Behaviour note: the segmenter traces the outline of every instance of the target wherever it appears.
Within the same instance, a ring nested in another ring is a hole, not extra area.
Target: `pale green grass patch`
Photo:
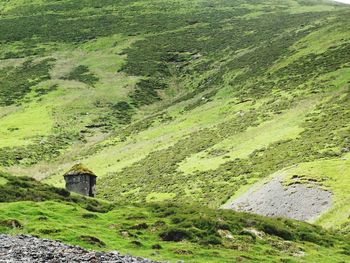
[[[8,180],[2,177],[0,177],[0,186],[3,185],[5,185],[8,181]]]
[[[172,193],[149,193],[146,198],[146,202],[161,202],[170,200],[176,196],[176,194]]]
[[[0,60],[0,70],[7,67],[17,67],[23,64],[23,62],[27,59],[23,58],[15,58],[17,59],[12,59]]]
[[[170,112],[171,116],[177,117],[169,123],[160,123],[131,137],[125,142],[118,142],[119,138],[117,137],[106,140],[102,144],[107,146],[103,150],[81,161],[87,164],[99,175],[103,176],[109,173],[117,172],[124,168],[145,157],[150,152],[163,149],[173,145],[179,140],[188,134],[201,128],[210,127],[230,118],[241,109],[246,109],[250,107],[249,103],[236,105],[232,105],[230,100],[218,101],[208,103],[191,111],[181,115],[179,114],[180,108],[173,108]],[[112,145],[108,146],[110,142]]]
[[[28,1],[24,0],[13,0],[9,1],[2,1],[1,5],[0,10],[8,12],[6,11],[8,11],[19,6],[22,6],[28,4]],[[33,4],[37,4],[39,5],[45,3],[47,2],[44,0],[34,0],[30,2]]]
[[[333,72],[324,75],[320,78],[318,78],[322,81],[323,80],[327,80],[329,84],[331,84],[338,88],[343,88],[349,85],[350,77],[350,63],[349,66],[345,67]]]
[[[273,72],[288,65],[289,64],[307,55],[312,54],[320,54],[324,52],[329,48],[346,42],[350,40],[350,29],[342,26],[338,24],[331,24],[330,26],[324,27],[317,31],[311,33],[293,45],[290,49],[297,52],[286,58],[281,60],[272,67],[271,67],[270,71]]]
[[[33,103],[26,106],[20,108],[15,112],[0,119],[0,147],[13,146],[18,146],[25,145],[30,143],[32,138],[40,136],[45,136],[50,134],[52,128],[53,122],[52,117],[51,119],[50,109],[44,105],[40,105],[36,103]]]
[[[314,105],[314,100],[304,101],[295,107],[280,115],[277,115],[273,120],[265,122],[256,127],[251,127],[241,133],[233,135],[217,144],[209,149],[193,155],[184,160],[179,166],[179,170],[186,173],[192,173],[196,171],[204,171],[218,168],[222,164],[236,158],[247,158],[251,152],[257,149],[263,148],[276,141],[296,138],[303,129],[299,126],[303,121],[306,114],[311,111]],[[209,154],[212,152],[219,152],[219,154]]]
[[[62,173],[56,173],[43,180],[42,181],[42,182],[47,184],[54,185],[56,187],[66,188],[65,187],[65,181],[63,176],[64,172],[63,170]]]
[[[0,108],[1,109],[0,114],[0,119],[4,117],[17,111],[18,111],[18,106],[12,105],[11,106],[1,107]]]
[[[88,51],[88,55],[82,56],[77,63],[88,66],[91,71],[98,76],[99,82],[95,85],[96,91],[96,97],[102,99],[113,101],[118,100],[125,99],[136,83],[140,78],[132,76],[127,76],[126,74],[118,72],[124,62],[125,57],[117,54],[117,50],[120,48],[116,48],[116,50],[112,50],[108,49],[101,51]]]
[[[300,6],[301,5],[293,7],[292,7],[289,12],[293,14],[307,13],[310,12],[321,12],[334,11],[338,8],[337,7],[329,4],[330,5],[323,5],[319,4],[321,5],[304,6],[306,5]]]
[[[150,152],[155,150],[159,150],[170,146],[168,141],[162,142],[160,138],[156,140],[132,142],[125,144],[123,143],[116,146],[112,146],[107,148],[96,154],[83,160],[83,162],[89,165],[98,175],[103,176],[109,173],[117,172],[124,168],[145,157]]]
[[[82,47],[78,49],[66,44],[60,46],[61,51],[57,51],[53,56],[56,60],[54,67],[50,72],[51,80],[40,83],[30,94],[26,96],[26,100],[31,102],[24,103],[22,107],[18,108],[8,107],[3,110],[0,116],[0,146],[4,147],[8,146],[11,147],[25,145],[31,143],[30,138],[49,135],[54,122],[59,123],[64,123],[79,115],[79,121],[69,124],[68,130],[76,130],[80,129],[100,115],[94,104],[97,99],[103,102],[115,102],[125,98],[139,78],[133,77],[127,77],[125,74],[116,72],[124,62],[125,57],[117,53],[132,43],[132,39],[127,39],[117,35],[109,38],[102,38],[92,42],[85,43]],[[86,65],[100,79],[95,88],[89,88],[85,84],[75,81],[62,80],[61,78],[65,76],[75,67],[81,65]],[[56,84],[58,85],[57,90],[42,97],[38,100],[34,97],[36,88],[47,88]],[[15,65],[22,62],[22,60],[10,60],[0,64],[5,66],[10,65]]]
[[[103,37],[86,43],[76,48],[68,46],[60,51],[56,52],[54,55],[57,61],[54,68],[51,73],[52,79],[59,79],[67,75],[74,68],[81,65],[87,66],[91,72],[95,74],[100,80],[94,85],[94,89],[90,88],[90,94],[84,98],[86,99],[94,100],[98,99],[108,101],[117,101],[126,98],[128,93],[132,90],[135,84],[139,79],[138,77],[128,76],[126,74],[118,72],[125,60],[125,56],[121,54],[121,51],[129,46],[138,39],[134,38],[125,38],[120,35],[114,35],[109,37]]]

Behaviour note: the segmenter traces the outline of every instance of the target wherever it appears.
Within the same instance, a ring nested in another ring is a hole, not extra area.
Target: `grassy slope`
[[[82,161],[99,175],[99,196],[118,201],[158,201],[170,199],[185,203],[199,202],[212,207],[219,207],[238,191],[250,184],[291,165],[302,163],[299,173],[312,177],[315,173],[303,163],[331,163],[334,168],[326,178],[336,178],[342,162],[332,161],[346,153],[348,147],[349,117],[349,8],[324,1],[267,1],[260,3],[221,1],[179,1],[170,3],[166,1],[104,1],[37,1],[28,4],[24,1],[9,1],[2,6],[0,25],[3,30],[0,39],[2,45],[0,67],[0,167],[17,174],[33,176],[55,185],[63,185],[62,173],[77,161]],[[346,206],[338,205],[342,220],[338,221],[329,213],[318,221],[326,226],[347,223],[348,210]],[[346,191],[338,190],[340,185],[327,179],[325,184],[334,191],[336,200],[349,199]],[[44,58],[51,58],[50,62],[42,62]],[[350,185],[344,179],[344,189]],[[81,66],[85,66],[86,71],[80,72]]]
[[[301,259],[308,262],[330,262],[343,262],[349,259],[348,237],[305,223],[290,220],[274,219],[222,210],[213,210],[191,206],[179,206],[174,204],[137,206],[133,205],[110,205],[94,199],[67,195],[66,191],[36,182],[27,178],[20,178],[0,173],[0,232],[13,234],[26,233],[48,238],[61,240],[67,243],[80,245],[87,248],[101,250],[118,250],[122,252],[160,260],[195,262],[230,262],[240,260],[259,262],[297,262]],[[17,220],[14,228],[14,219]]]

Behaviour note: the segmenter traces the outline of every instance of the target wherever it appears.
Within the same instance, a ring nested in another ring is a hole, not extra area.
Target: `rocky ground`
[[[72,263],[78,262],[101,263],[107,262],[120,263],[151,263],[156,262],[150,260],[126,255],[122,255],[117,252],[104,253],[93,251],[89,251],[76,246],[67,245],[57,241],[36,238],[31,236],[20,235],[18,236],[0,235],[0,262],[3,263],[32,263],[36,262],[49,263],[65,263],[63,262]]]
[[[257,185],[249,190],[231,203],[225,206],[225,208],[241,211],[254,213],[266,216],[291,218],[304,221],[313,221],[321,214],[331,207],[332,203],[332,193],[316,186],[305,185],[301,184],[295,184],[288,186],[283,185],[283,176],[278,176],[263,185]]]

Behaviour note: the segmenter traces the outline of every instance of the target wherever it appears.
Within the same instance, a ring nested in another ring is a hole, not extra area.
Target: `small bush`
[[[295,238],[294,234],[287,229],[284,229],[276,224],[268,223],[266,223],[262,225],[262,230],[267,234],[277,236],[283,239],[288,240],[294,240]]]
[[[68,190],[61,188],[53,188],[53,191],[57,193],[57,194],[62,196],[64,197],[68,197],[70,196],[70,192]]]
[[[16,229],[16,228],[19,229],[23,227],[21,223],[18,220],[14,219],[6,219],[8,220],[4,220],[0,221],[0,226],[4,226],[4,227]]]
[[[106,244],[101,240],[96,237],[84,235],[83,235],[79,237],[79,240],[83,241],[92,245],[96,245],[100,247],[105,247]]]
[[[141,242],[136,240],[129,242],[136,247],[142,247],[143,246]]]
[[[162,249],[162,246],[159,244],[156,244],[152,245],[153,246],[150,248],[155,249],[157,250]]]
[[[88,67],[83,65],[80,65],[72,70],[68,75],[62,79],[72,80],[76,80],[92,86],[99,80],[95,75],[90,72]]]
[[[48,235],[58,233],[62,231],[59,229],[41,229],[38,231],[42,234]]]
[[[175,229],[169,229],[161,233],[160,236],[163,241],[167,241],[180,242],[180,241],[188,239],[188,240],[192,238],[192,234],[187,230],[183,229],[177,229],[173,228]]]
[[[218,237],[214,235],[209,235],[211,236],[208,236],[202,239],[200,243],[206,245],[220,245],[222,243],[221,238]]]
[[[82,218],[87,219],[94,219],[98,218],[98,216],[94,214],[90,213],[84,213],[83,215],[82,213]]]
[[[129,228],[132,229],[140,230],[144,229],[148,229],[148,227],[149,227],[147,223],[142,223],[135,225]]]
[[[185,219],[186,218],[175,217],[173,218],[171,218],[171,222],[175,224],[178,224],[184,221]]]

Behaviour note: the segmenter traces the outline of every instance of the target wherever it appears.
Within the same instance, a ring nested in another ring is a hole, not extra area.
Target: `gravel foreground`
[[[64,262],[71,263],[80,262],[103,263],[107,262],[120,263],[156,263],[155,261],[126,255],[122,255],[117,252],[101,253],[103,252],[89,251],[77,246],[67,245],[60,242],[46,239],[40,239],[35,237],[23,235],[14,236],[4,235],[0,235],[0,263],[34,263],[38,262],[47,263],[59,263]]]

